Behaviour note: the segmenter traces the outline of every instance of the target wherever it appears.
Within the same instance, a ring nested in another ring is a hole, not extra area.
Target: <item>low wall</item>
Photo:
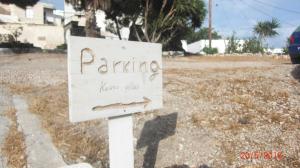
[[[41,49],[33,48],[13,48],[15,49],[7,48],[0,48],[0,54],[9,54],[24,53],[29,53],[42,52],[42,51]]]
[[[30,53],[52,53],[67,54],[67,51],[65,50],[60,49],[50,50],[42,50],[38,48],[17,48],[13,49],[9,48],[0,48],[0,56],[6,54],[4,55],[13,54]]]
[[[241,54],[235,53],[231,54],[213,54],[209,55],[209,54],[202,55],[200,56],[213,57],[224,57],[229,56],[233,57],[231,56],[244,57],[267,57],[277,59],[290,59],[289,55],[285,55],[271,54],[259,54],[245,53]]]
[[[47,25],[27,24],[1,24],[0,27],[12,31],[15,29],[13,28],[22,27],[23,29],[22,33],[19,38],[18,36],[18,41],[30,43],[34,44],[35,47],[39,47],[43,49],[55,49],[57,46],[65,43],[64,36],[64,30],[62,26]]]

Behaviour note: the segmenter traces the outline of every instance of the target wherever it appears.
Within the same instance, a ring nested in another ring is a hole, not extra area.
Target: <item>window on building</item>
[[[26,12],[25,13],[27,18],[33,18],[34,14],[32,7],[26,7]]]

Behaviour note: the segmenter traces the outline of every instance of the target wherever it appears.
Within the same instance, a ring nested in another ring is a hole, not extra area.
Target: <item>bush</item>
[[[28,48],[34,48],[33,44],[29,43],[13,42],[3,42],[5,43],[0,43],[0,48],[25,48],[23,49]]]
[[[234,53],[241,53],[240,49],[241,47],[240,43],[239,45],[239,39],[238,41],[235,35],[235,31],[229,39],[228,37],[228,43],[226,49],[226,53],[231,53],[229,54]]]
[[[12,52],[17,53],[25,53],[35,51],[41,51],[41,48],[36,47],[35,48],[33,44],[29,43],[13,42],[7,42],[3,43],[0,43],[0,48],[7,48],[11,50]]]
[[[242,51],[245,53],[263,53],[264,51],[263,47],[262,46],[261,42],[258,38],[254,37],[252,38],[251,38],[245,41],[245,43],[244,43]]]
[[[58,45],[56,48],[56,49],[61,50],[66,50],[67,48],[67,44],[60,44],[62,45]]]
[[[218,49],[217,48],[213,48],[205,47],[205,49],[204,47],[202,51],[206,53],[207,54],[217,54],[218,53]]]

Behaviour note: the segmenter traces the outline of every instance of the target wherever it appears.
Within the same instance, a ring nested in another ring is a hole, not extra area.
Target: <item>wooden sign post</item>
[[[68,73],[69,95],[69,116],[71,122],[77,122],[90,120],[100,118],[109,118],[109,146],[110,168],[134,168],[132,121],[132,113],[141,112],[162,108],[162,59],[161,61],[162,49],[161,44],[137,42],[122,41],[70,36],[68,50]]]
[[[110,167],[113,168],[133,168],[134,166],[134,158],[133,137],[132,116],[130,113],[130,115],[118,117],[111,118],[110,117],[108,122],[109,124],[109,149]]]

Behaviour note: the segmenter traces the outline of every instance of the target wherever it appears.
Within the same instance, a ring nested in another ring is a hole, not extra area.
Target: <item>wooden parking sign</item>
[[[69,40],[68,53],[68,66],[69,100],[69,113],[70,121],[75,122],[90,120],[100,118],[113,117],[156,109],[162,108],[162,48],[161,44],[151,43],[110,40],[82,37],[77,37],[71,36]]]

